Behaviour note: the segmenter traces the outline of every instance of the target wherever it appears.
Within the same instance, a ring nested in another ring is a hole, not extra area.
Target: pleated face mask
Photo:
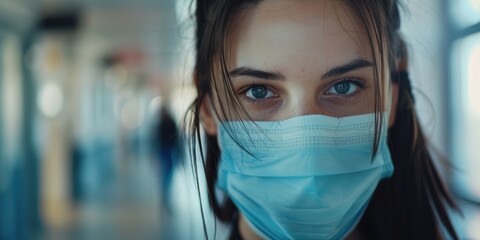
[[[238,121],[226,121],[219,125],[219,144],[221,148],[221,160],[218,176],[218,187],[224,190],[237,207],[252,229],[265,239],[342,239],[352,231],[362,216],[379,181],[392,175],[393,167],[387,143],[387,124],[384,116],[377,153],[372,155],[375,136],[375,113],[367,114],[341,118],[336,118],[319,115],[311,115],[299,116],[280,121],[262,121],[258,122]]]

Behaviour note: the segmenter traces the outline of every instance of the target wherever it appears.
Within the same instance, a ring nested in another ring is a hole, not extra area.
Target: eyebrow
[[[370,67],[374,65],[373,63],[364,59],[360,58],[356,58],[348,63],[340,66],[335,67],[331,69],[320,78],[324,79],[340,75],[356,70],[367,67]]]
[[[269,72],[255,69],[248,67],[240,67],[229,72],[231,78],[242,76],[252,77],[261,79],[270,80],[278,80],[283,81],[286,79],[284,75],[278,72]]]
[[[272,72],[264,71],[247,67],[239,67],[229,72],[231,78],[243,76],[257,78],[267,80],[276,80],[285,81],[286,77],[279,72]],[[373,63],[361,58],[357,58],[344,65],[337,66],[331,69],[323,75],[322,75],[321,79],[324,79],[340,75],[356,70],[367,67],[373,66]]]

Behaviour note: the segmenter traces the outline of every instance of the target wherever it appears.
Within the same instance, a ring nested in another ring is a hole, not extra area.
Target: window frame
[[[457,120],[455,116],[459,114],[465,114],[460,107],[461,102],[458,98],[454,98],[459,94],[454,91],[458,89],[458,86],[453,86],[459,79],[463,84],[464,79],[459,78],[456,74],[456,68],[455,61],[456,54],[455,49],[458,42],[476,34],[480,34],[480,21],[466,27],[461,27],[457,24],[456,17],[451,11],[450,7],[455,0],[443,0],[443,13],[445,17],[443,22],[446,28],[446,49],[444,59],[444,63],[443,73],[447,78],[447,87],[445,91],[447,98],[446,107],[447,105],[447,121],[448,129],[447,133],[448,151],[448,155],[453,164],[453,168],[447,171],[447,176],[448,182],[456,197],[458,198],[480,206],[480,197],[475,197],[468,188],[463,189],[459,184],[459,175],[461,174],[455,166],[465,160],[462,159],[456,159],[458,156],[457,144],[455,140],[459,134],[457,132],[462,123]]]

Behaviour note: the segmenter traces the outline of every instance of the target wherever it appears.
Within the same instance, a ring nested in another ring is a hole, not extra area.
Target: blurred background
[[[0,239],[203,239],[202,215],[197,190],[185,144],[175,137],[180,128],[184,113],[194,96],[191,83],[194,26],[189,16],[193,10],[188,0],[0,0]],[[402,31],[409,44],[412,81],[421,120],[435,149],[450,160],[452,167],[444,168],[442,172],[464,211],[464,218],[454,215],[462,239],[480,239],[480,150],[480,68],[480,0],[404,0],[406,8]],[[215,225],[204,201],[205,215],[209,237],[224,238],[228,232],[225,226]],[[200,187],[204,199],[204,189]]]

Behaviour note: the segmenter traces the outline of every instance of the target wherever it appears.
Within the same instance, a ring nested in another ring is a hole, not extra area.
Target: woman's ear
[[[389,124],[389,128],[393,126],[395,122],[397,109],[399,92],[399,83],[395,82],[393,82],[392,85],[392,100],[390,108]]]
[[[205,100],[201,103],[200,110],[200,117],[201,123],[204,128],[205,132],[209,135],[213,136],[217,134],[217,123],[213,115],[215,113],[213,113],[210,105],[209,105],[207,100]]]
[[[213,115],[211,107],[207,98],[206,96],[200,104],[200,122],[204,129],[207,134],[212,136],[217,134],[217,124]],[[199,90],[200,86],[198,75],[198,72],[194,68],[193,75],[193,79],[195,87]]]

